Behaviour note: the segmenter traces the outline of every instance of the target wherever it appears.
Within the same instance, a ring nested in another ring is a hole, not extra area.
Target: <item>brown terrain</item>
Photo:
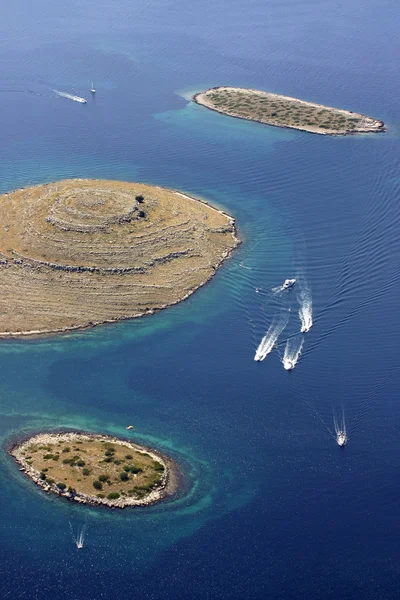
[[[100,504],[119,507],[151,504],[173,493],[176,487],[175,467],[171,460],[154,451],[143,448],[129,441],[102,435],[74,432],[42,433],[13,446],[10,453],[21,466],[21,470],[45,491],[54,493],[73,501],[89,504]]]
[[[0,336],[27,335],[64,331],[148,314],[183,300],[212,277],[218,267],[238,243],[233,219],[222,211],[175,191],[143,184],[101,180],[76,180],[63,181],[19,190],[0,197]]]
[[[268,92],[243,88],[221,87],[216,87],[197,94],[192,98],[195,102],[208,108],[227,115],[281,127],[292,128],[325,135],[345,135],[359,133],[369,133],[385,131],[384,122],[355,112],[322,105]]]

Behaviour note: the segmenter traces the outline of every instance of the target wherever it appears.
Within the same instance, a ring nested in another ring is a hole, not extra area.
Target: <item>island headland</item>
[[[239,243],[233,218],[204,202],[173,190],[137,183],[102,180],[72,179],[18,190],[0,197],[0,337],[57,333],[149,314],[183,300],[212,278],[217,269]]]
[[[81,504],[102,505],[112,508],[124,508],[128,506],[143,506],[153,504],[175,493],[177,485],[176,467],[172,460],[158,452],[138,445],[130,441],[105,435],[76,432],[58,432],[56,433],[40,433],[11,446],[9,453],[20,466],[20,470],[45,491]]]
[[[383,121],[350,111],[331,107],[305,101],[295,98],[252,89],[228,87],[215,87],[193,95],[193,101],[210,109],[230,116],[258,122],[278,127],[291,128],[324,135],[346,135],[358,133],[374,133],[386,131]]]

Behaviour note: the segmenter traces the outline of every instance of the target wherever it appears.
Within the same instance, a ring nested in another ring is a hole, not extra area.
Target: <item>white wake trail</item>
[[[64,98],[69,99],[76,102],[83,103],[87,103],[87,100],[84,98],[77,96],[64,92],[58,91],[60,90],[53,89],[54,92],[59,96]]]
[[[299,316],[301,323],[301,332],[304,333],[308,332],[311,328],[313,323],[312,314],[312,300],[311,291],[306,282],[304,281],[299,284],[298,301],[300,306],[299,311]]]
[[[87,530],[86,524],[82,526],[78,527],[77,533],[75,537],[75,535],[71,524],[70,522],[70,527],[72,536],[75,543],[78,549],[82,548],[84,544],[86,533],[86,528]]]
[[[296,335],[296,336],[287,340],[282,361],[283,366],[287,370],[292,370],[295,366],[300,358],[304,341],[304,335]]]
[[[338,445],[342,447],[345,446],[348,440],[348,435],[345,421],[345,417],[343,407],[342,410],[342,415],[338,420],[334,412],[333,418],[334,422],[334,426],[336,437],[336,441]]]
[[[267,355],[271,352],[279,336],[287,325],[289,317],[289,313],[288,312],[284,314],[274,317],[273,321],[264,337],[262,339],[256,351],[254,358],[255,361],[261,361],[265,359]]]

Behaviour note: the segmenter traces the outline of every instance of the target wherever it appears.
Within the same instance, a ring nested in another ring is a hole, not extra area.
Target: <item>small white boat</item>
[[[283,284],[282,289],[288,289],[294,286],[296,282],[296,279],[286,279]]]
[[[94,84],[92,81],[92,85],[90,91],[90,92],[94,94],[95,92],[96,94],[96,89],[94,88]]]
[[[337,444],[341,447],[345,446],[347,442],[347,436],[346,431],[338,431],[336,437]]]
[[[289,371],[293,369],[294,367],[294,365],[292,361],[288,360],[283,363],[283,365],[285,370]]]

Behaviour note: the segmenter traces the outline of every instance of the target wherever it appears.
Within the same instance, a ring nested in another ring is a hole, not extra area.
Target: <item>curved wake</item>
[[[287,340],[282,361],[283,366],[287,370],[292,370],[295,366],[300,358],[304,341],[304,335],[296,335],[296,336]]]
[[[273,347],[279,336],[287,325],[289,317],[289,312],[274,318],[267,332],[261,341],[256,351],[254,358],[255,361],[261,361],[265,359],[268,354],[272,351]]]

